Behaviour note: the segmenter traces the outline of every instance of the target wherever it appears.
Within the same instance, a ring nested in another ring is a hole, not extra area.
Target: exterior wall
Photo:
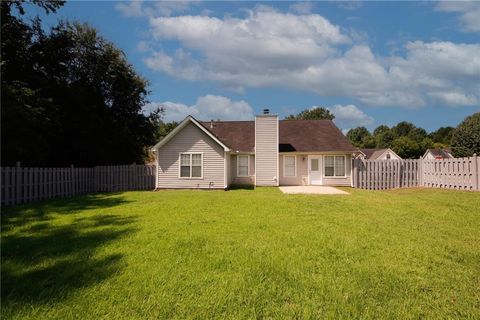
[[[249,155],[249,176],[247,177],[238,177],[237,172],[237,155],[232,155],[231,157],[230,174],[231,178],[232,176],[231,183],[232,184],[246,184],[253,185],[255,182],[255,155]]]
[[[158,150],[157,183],[157,188],[225,188],[225,171],[224,152],[223,148],[210,137],[202,131],[193,123],[190,123]],[[194,152],[203,153],[203,178],[195,178],[189,179],[183,178],[179,178],[179,153],[184,152]]]
[[[279,184],[278,151],[278,116],[274,115],[258,115],[255,120],[255,135],[256,171],[255,184],[258,186],[276,186]]]
[[[279,160],[280,182],[280,186],[286,186],[291,185],[289,186],[302,185],[308,185],[308,155],[296,155],[296,177],[284,177],[284,156],[290,154],[280,154]]]
[[[388,150],[386,151],[376,159],[374,160],[403,160],[400,157],[393,153]],[[387,154],[390,154],[391,159],[387,159]]]
[[[435,158],[431,152],[429,151],[428,151],[424,158],[425,159],[430,160],[434,160]]]
[[[280,165],[280,184],[285,186],[290,185],[309,185],[308,172],[308,154],[296,154],[296,177],[285,177],[283,171],[284,170],[283,163],[283,156],[292,154],[285,153],[280,155],[279,161]],[[352,169],[352,156],[349,154],[328,154],[329,155],[346,155],[346,177],[325,177],[324,172],[324,161],[323,157],[327,154],[316,154],[314,155],[321,155],[319,163],[322,173],[322,185],[331,186],[351,186],[352,180]]]
[[[226,153],[225,164],[225,169],[226,181],[227,187],[231,185],[232,184],[232,180],[231,167],[232,156],[230,153]]]

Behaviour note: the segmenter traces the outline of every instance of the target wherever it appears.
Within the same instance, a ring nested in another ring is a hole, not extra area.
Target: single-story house
[[[265,110],[264,114],[256,116],[254,121],[217,121],[201,122],[188,115],[178,126],[153,147],[157,162],[156,188],[209,188],[226,189],[233,184],[248,184],[258,186],[305,185],[351,186],[352,182],[351,160],[356,150],[331,120],[279,120],[277,115],[272,115]]]
[[[423,159],[433,160],[436,159],[445,159],[454,158],[449,149],[428,149],[427,150],[423,156]]]
[[[377,149],[369,148],[365,148],[367,149],[359,149],[357,154],[356,157],[357,159],[372,160],[401,160],[403,159],[394,152],[394,151],[389,148]]]

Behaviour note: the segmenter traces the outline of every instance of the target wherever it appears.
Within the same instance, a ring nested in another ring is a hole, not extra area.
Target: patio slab
[[[348,195],[349,193],[339,189],[333,187],[327,186],[282,186],[278,188],[284,193],[287,194],[315,194],[336,195]]]

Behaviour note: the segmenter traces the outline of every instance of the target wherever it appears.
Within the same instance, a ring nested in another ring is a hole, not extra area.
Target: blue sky
[[[156,2],[70,1],[55,14],[46,16],[31,7],[30,15],[40,13],[46,26],[53,26],[59,18],[87,22],[98,29],[102,35],[124,51],[128,60],[142,76],[149,80],[151,93],[146,111],[160,104],[166,108],[166,120],[181,120],[187,113],[203,120],[213,119],[234,120],[250,119],[266,107],[282,117],[315,106],[328,107],[335,113],[337,124],[343,129],[364,125],[371,130],[381,124],[393,125],[400,121],[410,121],[430,131],[446,125],[455,126],[466,116],[480,110],[480,2],[219,2]]]

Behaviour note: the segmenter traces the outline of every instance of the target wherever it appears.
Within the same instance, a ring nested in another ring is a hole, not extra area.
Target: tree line
[[[25,20],[24,0],[1,1],[1,67],[2,165],[13,165],[17,160],[26,165],[47,166],[121,164],[142,163],[148,154],[148,147],[156,142],[158,126],[163,111],[159,109],[148,116],[142,113],[143,106],[147,103],[148,83],[128,62],[123,52],[101,36],[91,26],[77,22],[60,21],[48,30],[44,30],[38,17],[29,22]],[[34,1],[29,2],[40,7],[49,14],[55,13],[65,1]]]
[[[480,155],[480,113],[475,113],[468,117],[456,127],[441,127],[435,131],[429,133],[424,129],[416,126],[409,122],[403,121],[392,127],[385,125],[380,125],[371,132],[365,127],[361,126],[349,130],[346,135],[352,144],[359,148],[390,148],[402,158],[418,158],[424,154],[427,149],[434,148],[445,148],[450,149],[455,157],[465,157],[470,156],[476,153]],[[326,119],[333,120],[336,116],[329,110],[318,106],[317,108],[305,110],[295,115],[290,115],[284,118],[288,120],[301,119],[305,120],[320,119]]]

